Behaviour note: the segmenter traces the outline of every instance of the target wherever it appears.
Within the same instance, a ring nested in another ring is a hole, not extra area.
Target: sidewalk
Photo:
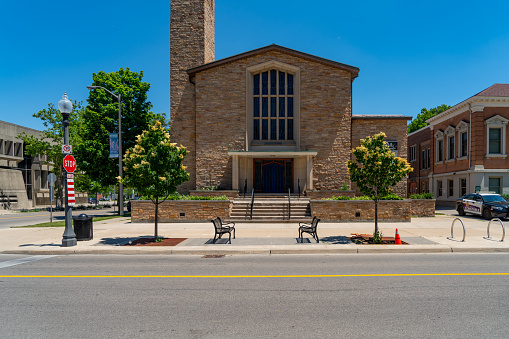
[[[131,223],[129,218],[120,218],[97,222],[93,224],[94,239],[89,241],[79,241],[76,247],[61,247],[62,235],[65,228],[13,228],[0,230],[0,253],[35,254],[166,254],[199,255],[242,254],[323,254],[346,253],[423,253],[446,252],[509,252],[509,240],[502,241],[502,225],[497,221],[492,222],[490,229],[491,239],[486,239],[488,222],[480,218],[471,216],[462,217],[466,230],[465,242],[461,241],[463,235],[462,224],[457,221],[454,226],[455,239],[450,239],[452,222],[458,216],[452,211],[436,211],[445,215],[423,218],[413,218],[410,223],[380,222],[379,227],[385,236],[393,236],[397,227],[403,241],[410,245],[357,245],[346,239],[353,233],[373,233],[374,222],[344,223],[320,223],[317,230],[321,241],[317,245],[311,237],[306,237],[304,243],[297,243],[298,224],[294,223],[266,224],[236,223],[236,239],[232,239],[232,244],[226,244],[226,239],[221,239],[215,244],[211,243],[214,233],[212,223],[159,223],[159,236],[171,238],[187,238],[177,246],[121,246],[140,237],[154,237],[154,223]]]

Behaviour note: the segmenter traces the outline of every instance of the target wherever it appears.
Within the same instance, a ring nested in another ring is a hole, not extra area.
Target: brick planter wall
[[[159,222],[200,222],[209,221],[214,218],[219,217],[223,219],[229,218],[232,204],[231,200],[171,200],[166,201],[159,205]],[[154,204],[150,201],[145,201],[137,200],[132,202],[131,215],[131,220],[134,223],[149,222],[154,222],[155,210]]]
[[[434,217],[435,215],[435,204],[436,200],[434,199],[411,199],[411,214],[414,216],[421,216],[419,217],[425,216]]]
[[[375,213],[375,205],[373,201],[361,200],[310,200],[312,216],[316,216],[323,221],[350,222],[360,221],[358,222],[374,221]],[[378,203],[378,221],[405,222],[411,222],[411,208],[412,204],[410,200],[400,200],[396,201],[390,200],[385,200]]]
[[[314,200],[319,200],[325,198],[331,198],[337,196],[341,196],[354,197],[355,195],[355,191],[351,190],[306,190],[306,195],[309,199]]]
[[[224,196],[228,197],[229,200],[233,200],[239,196],[239,191],[237,190],[192,190],[188,193],[192,196],[204,196],[215,197]]]

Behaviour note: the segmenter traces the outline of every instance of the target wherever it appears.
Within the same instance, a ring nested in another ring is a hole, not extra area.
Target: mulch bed
[[[369,244],[377,245],[378,244],[390,244],[394,245],[395,243],[395,237],[382,237],[382,242],[380,243],[374,243],[373,240],[373,235],[369,234],[363,234],[353,233],[351,234],[352,236],[348,238],[353,242],[360,245]],[[403,241],[402,242],[403,245],[407,245],[409,244]]]
[[[154,242],[154,238],[138,238],[138,239],[131,241],[123,246],[175,246],[187,239],[188,238],[159,238],[162,240],[159,242]]]

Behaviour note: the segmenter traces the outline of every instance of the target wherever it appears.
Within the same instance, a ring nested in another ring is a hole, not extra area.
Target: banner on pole
[[[110,151],[109,158],[118,158],[119,156],[119,146],[118,133],[109,133],[109,137]]]
[[[68,205],[70,206],[74,206],[75,204],[75,198],[74,183],[74,179],[67,179],[68,200]]]

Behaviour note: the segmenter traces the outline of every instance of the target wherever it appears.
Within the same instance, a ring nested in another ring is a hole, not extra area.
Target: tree
[[[63,185],[66,179],[63,164],[64,155],[61,150],[63,143],[63,128],[61,112],[51,102],[47,108],[34,113],[33,117],[41,119],[46,128],[39,137],[27,134],[24,132],[16,136],[24,141],[25,147],[25,152],[31,156],[41,155],[46,157],[45,163],[53,165],[52,172],[56,174],[57,178],[55,192],[57,196],[57,205],[63,206]],[[75,145],[79,144],[79,138],[78,131],[80,130],[84,109],[81,102],[73,102],[73,110],[70,114],[69,119],[69,136],[71,145]],[[80,164],[78,160],[78,171]]]
[[[117,183],[116,176],[118,176],[118,158],[109,158],[109,133],[118,133],[118,100],[113,96],[102,89],[90,90],[88,101],[88,105],[83,117],[83,124],[80,134],[82,141],[75,149],[75,153],[79,159],[80,167],[85,173],[103,186],[113,185]],[[136,136],[141,134],[151,123],[158,119],[165,122],[165,113],[154,114],[151,110],[152,104],[147,99],[147,94],[150,88],[150,84],[142,81],[143,71],[136,73],[127,68],[116,72],[108,73],[102,71],[93,74],[93,86],[101,86],[116,94],[121,94],[122,151],[125,155],[125,150],[134,146]]]
[[[163,202],[172,194],[176,192],[177,186],[190,179],[189,174],[185,171],[186,167],[182,165],[183,158],[188,153],[185,147],[170,143],[170,135],[164,126],[157,120],[148,130],[144,131],[136,137],[137,141],[135,146],[127,150],[124,159],[124,178],[117,177],[118,180],[122,180],[124,184],[133,188],[139,192],[142,196],[149,197],[155,205],[155,230],[154,241],[157,241],[158,233],[158,210],[159,204]]]
[[[426,120],[445,111],[450,108],[451,108],[451,106],[445,104],[429,109],[423,108],[421,109],[421,113],[418,114],[416,118],[411,121],[407,128],[407,133],[411,133],[420,129],[428,125],[428,123],[426,123]]]
[[[412,170],[412,169],[406,160],[395,156],[384,140],[385,134],[382,132],[373,136],[361,140],[361,146],[355,148],[352,152],[356,159],[347,161],[348,172],[353,182],[355,182],[364,195],[371,196],[375,203],[375,236],[379,236],[378,227],[378,202],[381,197],[388,195],[391,191],[391,187],[395,185]]]

